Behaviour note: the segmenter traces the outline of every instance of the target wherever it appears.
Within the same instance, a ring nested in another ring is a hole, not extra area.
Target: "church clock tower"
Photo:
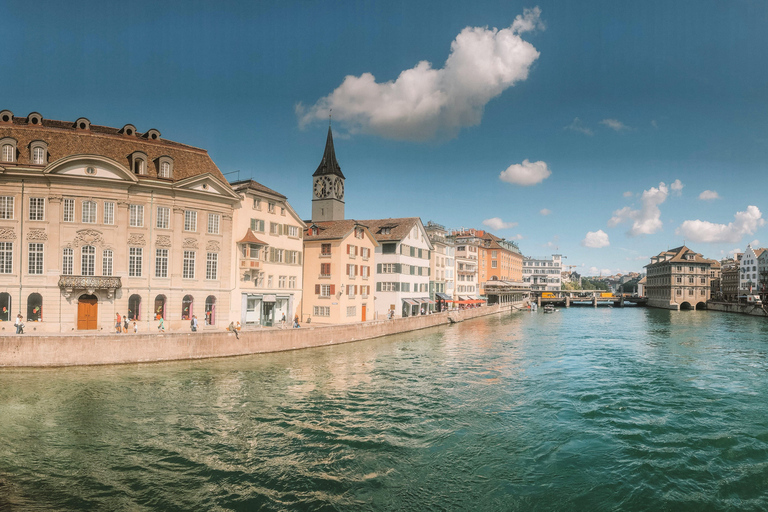
[[[334,148],[331,127],[329,126],[324,154],[321,162],[313,175],[312,222],[343,220],[345,215],[344,208],[344,184],[345,178],[337,161]]]

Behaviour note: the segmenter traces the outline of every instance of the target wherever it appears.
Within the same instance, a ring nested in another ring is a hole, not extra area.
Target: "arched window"
[[[216,296],[207,296],[205,303],[205,321],[206,325],[215,325],[215,314]]]
[[[130,296],[128,304],[128,319],[133,320],[140,321],[141,301],[141,296],[137,294],[134,294]]]
[[[81,250],[81,275],[87,276],[91,276],[95,275],[95,248],[92,246],[83,246]]]
[[[10,321],[11,317],[12,306],[11,299],[11,295],[5,291],[0,294],[0,321]]]
[[[166,319],[166,296],[161,294],[156,296],[154,306],[154,316],[155,320],[159,320],[161,318]]]
[[[2,147],[2,160],[5,162],[14,162],[15,158],[15,148],[10,144],[4,144]]]
[[[190,320],[193,315],[193,304],[194,300],[191,295],[185,295],[182,301],[182,320]]]
[[[38,293],[33,293],[28,296],[27,305],[27,321],[43,321],[42,310],[42,296]]]

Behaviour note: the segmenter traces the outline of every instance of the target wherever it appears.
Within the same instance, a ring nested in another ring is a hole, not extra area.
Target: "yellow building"
[[[304,254],[303,297],[300,312],[301,322],[317,324],[338,324],[372,320],[374,308],[373,283],[374,253],[379,244],[366,226],[352,219],[320,222],[307,222],[309,226],[304,235]]]

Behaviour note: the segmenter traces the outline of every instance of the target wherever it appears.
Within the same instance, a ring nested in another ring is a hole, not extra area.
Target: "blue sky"
[[[327,128],[327,109],[333,105],[337,155],[346,177],[346,214],[351,218],[416,216],[452,227],[483,227],[485,221],[497,235],[518,240],[525,255],[545,255],[558,250],[584,273],[640,270],[649,256],[684,242],[709,257],[720,257],[755,240],[768,246],[768,200],[768,3],[761,1],[706,1],[672,2],[383,1],[379,2],[0,2],[4,28],[0,31],[1,107],[23,117],[34,110],[51,119],[89,118],[94,124],[160,129],[163,137],[207,149],[223,173],[235,170],[285,194],[303,218],[311,212],[311,177],[321,157]]]

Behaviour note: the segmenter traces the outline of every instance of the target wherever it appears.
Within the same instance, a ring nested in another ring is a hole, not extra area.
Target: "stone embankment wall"
[[[717,302],[707,302],[707,309],[711,311],[718,311],[745,314],[755,316],[768,317],[768,314],[763,307],[759,306]]]
[[[240,332],[240,339],[230,332],[212,332],[152,334],[36,335],[0,336],[0,367],[39,367],[116,364],[224,357],[291,350],[352,342],[448,324],[452,321],[459,321],[512,310],[511,303],[461,311],[437,313],[432,315],[331,326],[305,326],[299,329],[244,330]]]

